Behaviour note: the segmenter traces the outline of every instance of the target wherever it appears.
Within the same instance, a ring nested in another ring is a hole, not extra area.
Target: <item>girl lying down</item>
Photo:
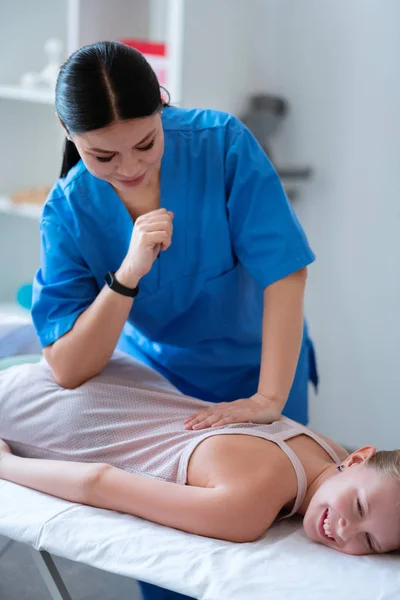
[[[120,356],[112,359],[101,374],[73,391],[60,388],[53,379],[50,368],[45,363],[12,367],[0,373],[0,451],[0,478],[74,502],[124,512],[190,533],[237,542],[249,542],[262,536],[276,519],[297,513],[304,516],[304,529],[309,538],[336,550],[350,554],[384,553],[400,547],[400,451],[378,452],[370,445],[350,454],[333,442],[284,417],[269,425],[246,423],[199,430],[185,430],[184,420],[207,404],[183,395],[158,373],[128,357]]]

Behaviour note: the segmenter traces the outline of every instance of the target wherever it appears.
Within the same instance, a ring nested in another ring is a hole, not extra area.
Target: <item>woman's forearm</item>
[[[44,355],[52,369],[55,380],[63,387],[71,389],[76,388],[90,378],[100,373],[112,355],[133,304],[133,299],[119,294],[105,286],[88,309],[79,316],[72,329],[50,346],[44,349]],[[121,274],[117,279],[129,287],[136,287],[137,281],[130,281],[126,283]]]
[[[282,409],[287,400],[293,381],[301,347],[304,323],[304,294],[307,275],[307,270],[304,268],[267,287],[264,293],[264,304],[261,366],[258,392],[262,395],[275,402]]]
[[[100,372],[104,367],[113,353],[132,306],[133,299],[116,293],[105,286],[90,307],[80,315],[72,329],[50,346],[44,349],[45,358],[49,362],[56,380],[62,387],[75,388]],[[162,208],[144,214],[137,218],[133,228],[129,249],[119,269],[115,274],[117,281],[128,288],[136,288],[141,278],[149,272],[160,252],[168,249],[171,244],[173,213]]]
[[[83,502],[86,494],[87,482],[91,480],[91,475],[96,472],[96,466],[92,463],[76,463],[60,461],[51,461],[39,459],[31,459],[23,458],[7,453],[0,452],[0,478],[14,483],[74,502]]]
[[[264,500],[260,500],[258,510],[252,506],[260,495],[253,497],[247,490],[231,491],[225,487],[205,488],[177,484],[139,476],[105,464],[91,463],[81,463],[36,459],[27,459],[0,452],[0,478],[73,502],[123,512],[191,533],[233,541],[242,542],[251,541],[260,536],[269,526],[277,514],[267,510]]]

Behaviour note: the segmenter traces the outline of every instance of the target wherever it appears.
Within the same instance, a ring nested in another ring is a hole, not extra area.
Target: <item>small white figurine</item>
[[[46,87],[54,90],[60,67],[62,63],[62,42],[56,38],[52,38],[47,40],[44,46],[45,52],[48,58],[48,64],[44,67],[42,71],[36,73],[32,72],[28,72],[22,76],[20,81],[22,86],[31,88],[36,87]]]

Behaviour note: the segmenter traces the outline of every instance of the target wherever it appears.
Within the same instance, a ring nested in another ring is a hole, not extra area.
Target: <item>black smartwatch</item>
[[[115,272],[108,271],[105,277],[105,282],[110,289],[120,294],[128,297],[135,298],[139,292],[139,287],[137,286],[134,288],[129,288],[118,282],[115,276]]]

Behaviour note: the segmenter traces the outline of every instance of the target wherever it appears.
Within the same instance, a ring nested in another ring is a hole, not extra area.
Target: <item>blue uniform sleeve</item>
[[[45,215],[41,222],[41,265],[34,279],[33,288],[32,318],[42,346],[42,348],[54,342],[70,330],[81,313],[89,307],[99,293],[98,285],[90,270],[86,264],[73,239],[54,213],[49,220]]]
[[[267,156],[250,131],[236,119],[232,119],[227,129],[225,169],[225,181],[227,192],[227,204],[233,248],[239,261],[256,281],[264,288],[311,263],[316,259],[310,247],[304,232],[285,194],[277,174]]]

